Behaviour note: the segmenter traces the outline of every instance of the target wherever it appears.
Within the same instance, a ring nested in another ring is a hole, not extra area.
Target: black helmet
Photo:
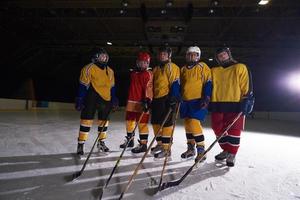
[[[236,62],[233,58],[230,50],[229,47],[221,47],[223,48],[218,48],[215,53],[215,58],[219,65],[224,66],[228,66],[236,63]],[[228,54],[229,58],[228,60],[222,61],[219,60],[217,55],[223,52],[226,52]]]
[[[172,49],[170,47],[166,46],[163,46],[159,48],[159,52],[167,52],[168,54],[169,60],[171,58],[172,54]]]
[[[93,63],[98,62],[99,62],[98,59],[101,54],[106,54],[107,56],[107,58],[105,62],[102,63],[104,64],[108,63],[109,57],[108,53],[107,52],[104,48],[96,48],[92,50],[92,55],[91,59]]]

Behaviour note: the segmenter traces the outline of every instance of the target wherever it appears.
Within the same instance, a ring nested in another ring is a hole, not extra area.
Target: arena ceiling
[[[208,62],[208,58],[213,58],[215,48],[225,45],[229,46],[233,49],[235,57],[247,61],[253,59],[262,59],[279,56],[282,51],[299,51],[300,37],[300,0],[271,0],[269,4],[262,6],[258,5],[258,0],[122,0],[11,0],[0,2],[0,20],[2,60],[0,62],[1,66],[10,66],[10,73],[14,72],[33,77],[43,74],[48,76],[77,78],[80,69],[88,60],[90,50],[95,47],[105,47],[110,55],[112,64],[118,66],[115,70],[121,73],[128,70],[128,65],[134,64],[136,53],[141,49],[149,51],[154,55],[160,45],[167,44],[173,48],[174,58],[179,64],[183,63],[186,48],[191,45],[197,45],[202,49],[202,59]],[[109,41],[113,45],[107,45]]]

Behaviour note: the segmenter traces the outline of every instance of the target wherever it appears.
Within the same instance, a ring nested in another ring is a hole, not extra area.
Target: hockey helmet
[[[201,52],[200,48],[197,46],[192,46],[188,48],[186,52],[186,60],[188,63],[189,64],[195,64],[200,60]],[[189,53],[197,53],[197,55],[196,60],[190,60]]]
[[[137,70],[140,71],[146,70],[149,66],[151,57],[150,56],[147,52],[139,52],[138,55],[136,62]]]
[[[145,61],[149,63],[150,63],[150,59],[151,59],[150,55],[146,52],[139,52],[138,56],[137,61]]]
[[[236,63],[236,62],[233,58],[230,50],[229,47],[221,47],[223,48],[219,48],[216,50],[215,57],[215,58],[219,65],[224,66],[226,66]],[[223,52],[226,52],[228,56],[228,59],[226,60],[220,60],[218,57],[219,54]]]
[[[169,60],[171,58],[172,54],[172,49],[170,47],[166,46],[163,46],[159,48],[159,52],[167,52],[168,54]]]
[[[91,59],[93,63],[98,62],[102,63],[103,64],[107,64],[109,60],[109,56],[107,52],[104,48],[96,48],[98,49],[94,49],[92,54],[92,58]],[[106,55],[106,59],[100,60],[99,59],[101,54],[105,54]]]

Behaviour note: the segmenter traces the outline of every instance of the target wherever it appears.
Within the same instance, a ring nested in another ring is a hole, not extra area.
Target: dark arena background
[[[207,159],[195,167],[180,185],[160,191],[157,186],[161,176],[163,183],[172,183],[180,178],[195,163],[194,159],[184,160],[180,155],[188,149],[183,119],[177,119],[172,142],[171,156],[162,175],[163,161],[157,160],[149,153],[146,157],[132,183],[124,195],[124,199],[154,199],[171,200],[177,199],[200,200],[300,200],[300,194],[300,41],[300,0],[0,0],[0,6],[0,189],[0,200],[62,200],[117,199],[126,186],[144,153],[136,154],[126,151],[120,160],[122,149],[118,148],[124,141],[126,134],[125,107],[127,99],[130,77],[130,68],[135,67],[138,51],[146,51],[151,54],[150,68],[157,65],[158,49],[166,45],[172,48],[172,61],[180,67],[184,66],[188,46],[198,46],[201,50],[201,60],[211,68],[218,65],[215,59],[215,50],[225,46],[230,47],[234,59],[245,64],[252,72],[255,101],[253,112],[246,118],[245,128],[239,138],[240,144],[234,168],[216,162],[215,157],[222,150],[217,143],[207,153]],[[104,47],[109,55],[109,65],[115,71],[116,91],[121,106],[111,116],[105,144],[110,148],[110,152],[102,152],[96,147],[92,149],[97,140],[97,119],[95,119],[84,147],[84,153],[81,157],[77,155],[78,135],[80,128],[80,112],[75,110],[74,103],[78,92],[80,71],[86,65],[91,62],[92,49]],[[217,140],[211,126],[211,112],[202,123],[206,149]],[[84,171],[77,180],[72,180],[73,175],[84,167]],[[117,163],[118,165],[106,189],[104,186]],[[150,122],[148,147],[154,135]],[[136,131],[135,147],[138,143],[138,131]]]
[[[300,55],[299,0],[274,0],[266,5],[258,5],[256,0],[222,0],[214,2],[209,0],[193,1],[175,0],[167,4],[162,0],[142,1],[134,0],[126,2],[112,0],[88,1],[67,1],[59,0],[55,1],[15,0],[0,2],[1,29],[1,98],[35,99],[45,101],[52,101],[73,102],[76,95],[80,69],[90,61],[90,50],[95,47],[105,47],[110,55],[109,65],[114,69],[116,76],[117,92],[124,106],[126,98],[129,78],[129,68],[135,65],[137,52],[142,49],[150,52],[152,56],[151,66],[155,66],[157,49],[161,45],[167,44],[173,48],[173,61],[180,66],[184,65],[185,50],[192,45],[200,46],[202,53],[201,59],[210,66],[214,66],[216,62],[208,60],[214,57],[214,52],[216,48],[226,45],[230,47],[235,59],[248,65],[253,74],[255,95],[256,99],[255,111],[292,111],[300,109],[299,88],[294,91],[289,90],[288,77],[292,74],[299,73]],[[298,87],[299,82],[295,82],[293,86]],[[106,43],[111,41],[112,45]]]

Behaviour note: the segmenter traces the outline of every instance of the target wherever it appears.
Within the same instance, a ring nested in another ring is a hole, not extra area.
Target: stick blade
[[[164,190],[168,188],[176,186],[180,184],[180,178],[179,180],[171,181],[163,183],[159,188],[160,191]]]
[[[105,189],[101,188],[99,196],[99,200],[101,200],[103,196],[104,190]]]
[[[83,174],[81,173],[83,172],[79,171],[75,173],[74,172],[72,179],[73,181],[77,179],[77,178]]]

